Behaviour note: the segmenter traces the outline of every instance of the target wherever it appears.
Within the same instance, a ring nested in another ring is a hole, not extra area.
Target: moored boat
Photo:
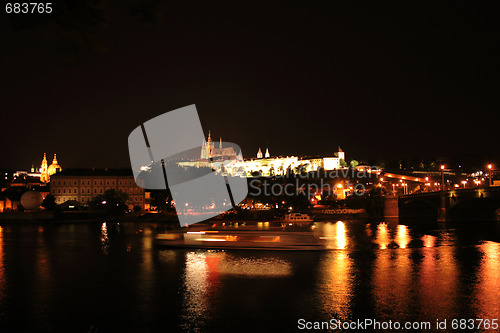
[[[293,222],[291,223],[298,222],[313,222],[313,220],[308,214],[298,213],[292,213],[285,215],[285,217],[279,222]]]
[[[359,209],[339,208],[334,209],[313,209],[312,212],[314,215],[314,220],[317,221],[328,220],[349,219],[353,219],[366,218],[367,214],[365,209]]]

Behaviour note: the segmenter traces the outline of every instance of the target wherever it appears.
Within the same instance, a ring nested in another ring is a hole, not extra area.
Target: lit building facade
[[[224,171],[234,175],[240,175],[244,174],[248,177],[257,176],[266,176],[283,175],[289,172],[295,173],[303,171],[308,172],[316,171],[322,169],[327,171],[341,169],[343,159],[345,162],[345,152],[339,147],[333,157],[304,158],[300,158],[296,156],[278,157],[272,157],[267,147],[263,155],[261,148],[258,149],[256,158],[248,159],[243,159],[241,152],[235,152],[233,147],[223,148],[221,138],[218,149],[212,140],[210,132],[209,133],[207,141],[203,140],[201,151],[200,158],[192,161],[182,161],[178,162],[179,166],[186,167],[210,167],[218,171],[224,168]]]
[[[58,164],[57,158],[55,153],[51,166],[49,166],[47,161],[46,154],[45,152],[44,155],[40,169],[39,168],[40,174],[40,181],[44,183],[46,183],[50,182],[50,176],[51,176],[58,172],[62,171],[62,167]]]
[[[296,156],[278,157],[271,157],[268,148],[266,148],[266,152],[264,156],[260,148],[259,148],[256,159],[248,159],[237,163],[235,167],[244,169],[247,175],[250,176],[257,174],[265,176],[282,175],[286,174],[288,169],[291,172],[296,172],[300,170],[307,172],[316,171],[321,168],[328,171],[342,168],[342,160],[345,160],[345,154],[339,146],[338,152],[336,152],[334,157],[306,158],[300,158]]]
[[[98,195],[102,195],[107,190],[112,189],[128,194],[128,199],[126,203],[131,210],[138,205],[143,211],[145,207],[145,192],[143,188],[137,186],[131,171],[126,169],[69,169],[52,175],[50,183],[50,193],[55,196],[57,204],[61,204],[69,200],[73,200],[85,205]]]

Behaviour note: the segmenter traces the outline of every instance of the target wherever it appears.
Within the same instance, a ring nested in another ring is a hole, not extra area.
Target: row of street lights
[[[491,163],[487,165],[489,182],[489,186],[492,186],[493,184],[493,166]],[[441,186],[441,191],[445,192],[444,191],[444,185],[445,187],[444,178],[444,173],[445,165],[441,165],[440,167],[441,173],[441,179],[442,177]],[[467,182],[466,181],[462,181],[462,184],[464,185],[464,189],[465,187]]]
[[[443,164],[444,165],[440,165],[441,175],[441,182],[440,184],[436,183],[433,184],[435,185],[440,185],[440,189],[444,194],[446,184],[445,182],[444,173],[445,169],[445,165]],[[491,163],[487,165],[489,182],[489,186],[493,186],[493,166]],[[404,194],[408,194],[408,184],[406,183],[402,183],[401,186],[403,188],[403,192]],[[396,191],[396,187],[400,186],[401,185],[396,183],[396,184],[392,184],[393,193],[397,192]],[[430,183],[428,183],[430,177],[426,177],[425,180],[426,181],[425,186],[430,186]],[[463,184],[464,188],[466,188],[467,181],[464,180],[460,182]],[[479,183],[481,182],[474,181],[477,185],[481,184]],[[385,178],[380,178],[381,183],[384,179]],[[455,185],[456,188],[460,185]],[[401,179],[400,182],[404,182]]]

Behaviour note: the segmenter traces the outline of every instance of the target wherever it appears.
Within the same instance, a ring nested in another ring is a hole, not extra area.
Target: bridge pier
[[[446,200],[444,191],[441,191],[440,198],[440,203],[438,213],[437,222],[441,222],[443,223],[447,221],[446,214],[447,216]]]
[[[384,209],[383,211],[384,219],[390,219],[399,218],[399,210],[398,197],[396,196],[386,196],[384,202]]]

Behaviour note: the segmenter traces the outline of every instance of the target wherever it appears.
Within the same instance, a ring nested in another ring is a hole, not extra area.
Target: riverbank
[[[89,212],[60,212],[56,213],[49,211],[41,211],[25,212],[6,212],[0,213],[0,224],[5,224],[56,223],[93,223],[91,222],[101,223],[105,220],[113,222],[121,222],[125,221],[138,222],[159,222],[168,223],[174,225],[178,225],[178,220],[175,213],[145,213],[131,212],[118,216],[114,216]]]

